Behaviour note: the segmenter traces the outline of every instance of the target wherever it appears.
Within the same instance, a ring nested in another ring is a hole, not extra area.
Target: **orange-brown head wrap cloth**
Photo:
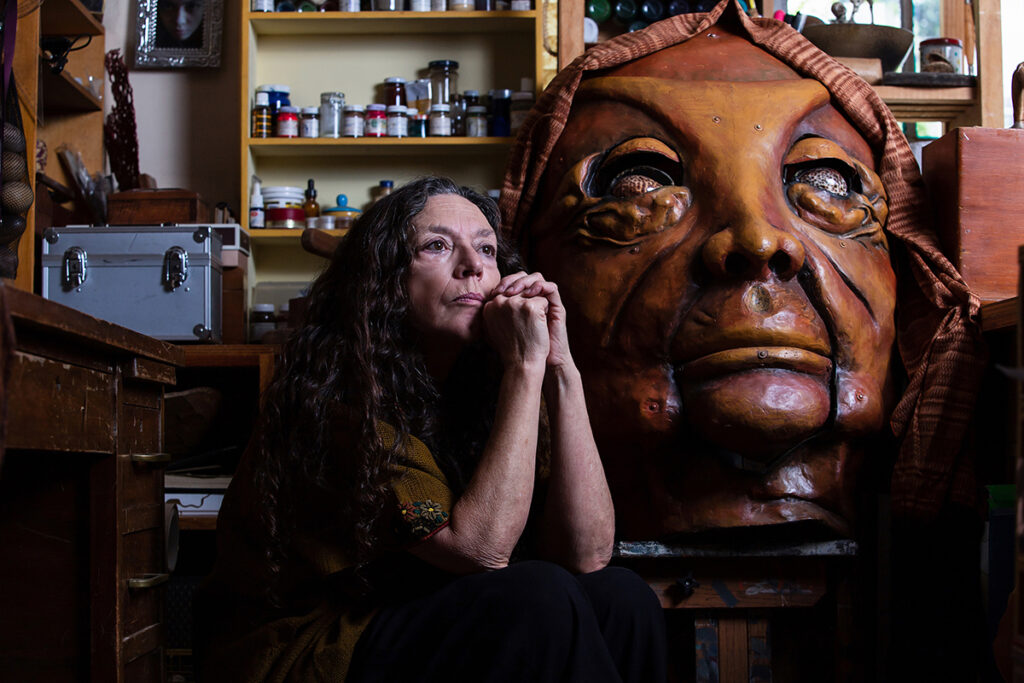
[[[831,94],[834,103],[872,147],[891,203],[886,232],[903,246],[895,264],[899,279],[897,302],[898,347],[908,378],[907,385],[892,415],[891,426],[900,443],[891,486],[895,514],[924,521],[934,519],[943,505],[950,502],[971,506],[977,499],[972,455],[964,449],[964,440],[984,365],[983,345],[978,324],[979,302],[938,246],[917,165],[894,116],[868,84],[804,39],[788,25],[771,19],[749,19],[734,0],[722,0],[709,14],[681,15],[661,21],[642,31],[626,34],[591,48],[555,77],[524,124],[511,154],[500,201],[506,235],[522,244],[529,238],[524,227],[530,220],[534,201],[551,154],[565,126],[577,88],[586,75],[617,66],[687,40],[723,20],[738,34],[805,76],[821,82]]]

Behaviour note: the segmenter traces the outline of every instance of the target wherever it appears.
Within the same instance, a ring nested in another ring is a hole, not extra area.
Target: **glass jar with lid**
[[[319,107],[302,107],[299,120],[299,136],[305,138],[312,138],[319,137]]]
[[[488,136],[487,115],[486,107],[478,105],[468,106],[466,121],[466,133],[467,137],[484,137]]]
[[[391,105],[387,107],[387,137],[408,137],[408,120],[407,107],[400,105]]]
[[[320,137],[331,138],[339,138],[342,134],[342,124],[344,105],[344,94],[340,92],[325,92],[320,94]]]
[[[346,137],[363,137],[365,125],[364,121],[365,113],[365,108],[361,105],[353,105],[344,105],[343,135]]]
[[[383,104],[386,106],[398,105],[403,106],[407,106],[406,87],[406,80],[398,77],[390,77],[384,79],[384,99]]]
[[[453,60],[437,60],[429,62],[429,76],[431,83],[431,103],[450,105],[458,91],[458,62]]]
[[[287,106],[282,106],[279,111],[276,118],[276,136],[286,138],[295,138],[299,136],[299,111],[297,107]]]
[[[387,121],[386,106],[382,104],[370,104],[366,106],[365,125],[364,132],[367,137],[385,137],[387,134]]]
[[[429,119],[429,135],[433,137],[436,136],[452,136],[452,121],[450,113],[450,105],[446,104],[432,104]]]

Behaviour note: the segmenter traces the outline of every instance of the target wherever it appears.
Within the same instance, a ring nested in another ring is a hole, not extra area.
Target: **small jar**
[[[533,93],[525,91],[518,91],[511,94],[510,109],[510,131],[512,135],[517,134],[533,105]]]
[[[466,133],[467,137],[487,137],[488,131],[486,109],[484,106],[475,105],[468,107],[466,121]]]
[[[276,318],[273,304],[253,304],[250,314],[250,334],[249,339],[250,343],[260,343],[261,338],[266,334],[274,330],[276,325]]]
[[[365,122],[365,110],[363,106],[359,105],[344,105],[343,136],[356,138],[364,136]]]
[[[436,60],[429,62],[429,76],[431,83],[431,104],[443,104],[450,105],[458,92],[457,82],[459,65],[457,61],[451,60]]]
[[[367,105],[365,117],[365,128],[364,132],[367,137],[383,137],[387,135],[387,117],[385,105],[379,104],[372,104]]]
[[[431,11],[431,0],[409,0],[409,10],[416,12],[427,12]]]
[[[963,42],[956,38],[943,38],[924,39],[920,43],[921,66],[919,71],[924,72],[952,73],[959,74],[963,73]]]
[[[387,136],[400,138],[408,136],[408,119],[407,108],[402,105],[392,105],[387,107],[387,118],[386,122],[387,128]]]
[[[276,121],[276,136],[284,138],[295,138],[299,136],[299,113],[297,107],[283,106],[278,113]]]
[[[300,137],[307,138],[314,138],[319,137],[319,107],[302,107],[299,124],[299,131]]]
[[[431,112],[429,118],[429,134],[432,137],[447,136],[452,136],[452,120],[450,114],[450,105],[444,104],[435,104],[431,106]]]
[[[343,12],[359,12],[361,8],[361,4],[360,0],[340,0],[339,5],[339,10]]]
[[[447,0],[431,0],[431,11],[442,11],[442,12],[447,10]]]
[[[475,10],[475,0],[449,0],[448,5],[448,11],[471,11]]]
[[[274,12],[274,5],[273,0],[251,0],[250,7],[250,12]]]
[[[511,11],[529,11],[532,9],[531,4],[531,0],[511,0],[510,7]]]
[[[411,115],[409,121],[409,136],[416,138],[424,138],[428,137],[429,124],[428,126],[429,115],[417,113]]]
[[[319,136],[326,138],[337,138],[341,136],[344,104],[344,94],[340,92],[325,92],[320,94],[320,129]]]
[[[396,77],[390,77],[384,79],[384,99],[383,103],[385,106],[400,105],[404,107],[407,105],[406,91],[406,83],[405,79]]]

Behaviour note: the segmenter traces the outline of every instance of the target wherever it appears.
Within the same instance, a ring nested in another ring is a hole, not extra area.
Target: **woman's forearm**
[[[524,529],[530,510],[535,476],[538,420],[544,371],[543,364],[510,366],[506,368],[500,385],[495,422],[483,454],[465,491],[453,507],[449,525],[413,550],[424,559],[446,570],[461,573],[505,567]]]
[[[614,510],[603,468],[593,436],[586,407],[580,374],[573,364],[551,369],[545,380],[544,392],[551,426],[551,473],[541,533],[541,549],[546,556],[573,571],[588,572],[603,568],[609,561],[614,541]]]

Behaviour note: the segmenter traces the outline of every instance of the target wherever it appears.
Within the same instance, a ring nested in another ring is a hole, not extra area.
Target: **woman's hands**
[[[492,292],[492,300],[484,308],[484,317],[488,338],[505,360],[502,346],[507,341],[516,344],[516,339],[507,340],[502,338],[502,334],[508,334],[511,330],[498,329],[498,324],[493,327],[488,321],[488,308],[493,303],[499,304],[490,312],[496,323],[506,315],[498,315],[499,310],[507,307],[511,310],[525,308],[535,311],[543,309],[547,352],[545,356],[545,366],[557,368],[571,364],[565,321],[565,313],[556,284],[545,280],[541,274],[520,271],[503,278]],[[532,331],[539,334],[539,328]]]
[[[525,274],[519,273],[503,279],[491,294],[491,298],[483,307],[483,317],[486,334],[491,345],[497,351],[506,367],[513,365],[522,365],[543,368],[550,353],[550,338],[548,329],[549,301],[546,297],[526,296],[520,288],[513,292],[501,287],[511,279]]]

